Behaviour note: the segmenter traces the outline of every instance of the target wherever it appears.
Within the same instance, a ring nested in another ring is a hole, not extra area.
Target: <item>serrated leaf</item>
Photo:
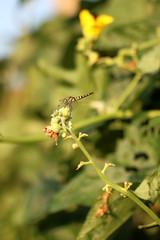
[[[149,190],[148,179],[146,179],[148,178],[144,179],[142,183],[138,186],[134,193],[140,198],[145,200],[149,200],[150,198]]]
[[[100,217],[96,216],[96,214],[98,206],[102,204],[102,200],[98,200],[95,204],[90,211],[84,224],[76,240],[92,240],[90,239],[99,240],[105,240],[115,231],[130,217],[131,217],[137,207],[131,200],[127,198],[126,199],[122,198],[118,192],[113,192],[113,193],[109,199],[109,204],[110,214],[106,214],[102,217]]]
[[[159,70],[160,66],[160,45],[159,45],[155,47],[149,51],[145,54],[143,56],[140,61],[138,65],[138,68],[144,73],[153,73]]]
[[[146,200],[151,201],[153,205],[154,204],[158,198],[160,194],[160,166],[153,174],[145,179],[144,180],[138,187],[135,191],[134,193],[140,198]]]

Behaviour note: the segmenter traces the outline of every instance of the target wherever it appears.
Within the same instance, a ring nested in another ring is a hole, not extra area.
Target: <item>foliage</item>
[[[103,199],[97,198],[103,194],[102,188],[104,184],[90,164],[76,171],[77,165],[86,159],[79,149],[75,152],[71,147],[72,139],[63,142],[60,136],[56,147],[53,140],[48,140],[42,131],[43,127],[49,124],[49,117],[59,103],[59,99],[70,96],[78,96],[94,91],[94,95],[81,100],[72,112],[73,130],[87,132],[88,136],[82,142],[101,170],[106,162],[112,163],[116,166],[108,169],[105,174],[113,183],[123,186],[123,182],[132,182],[131,191],[137,196],[158,215],[160,211],[159,191],[160,187],[159,177],[160,147],[160,80],[160,46],[159,19],[160,1],[139,0],[130,2],[126,0],[112,0],[93,3],[82,2],[82,6],[100,14],[108,14],[114,18],[114,22],[105,28],[96,41],[92,42],[79,37],[82,35],[78,17],[73,19],[65,19],[58,17],[45,24],[36,32],[26,35],[18,41],[17,48],[11,57],[0,62],[1,82],[0,86],[1,98],[1,134],[0,138],[1,164],[0,170],[1,196],[1,225],[0,236],[2,240],[23,239],[76,239],[134,239],[139,236],[144,239],[152,239],[158,235],[158,227],[150,230],[136,230],[139,224],[147,224],[151,222],[151,218],[145,213],[129,198],[124,198],[114,189],[108,201],[110,212],[100,217],[96,215],[97,208],[103,205]]]

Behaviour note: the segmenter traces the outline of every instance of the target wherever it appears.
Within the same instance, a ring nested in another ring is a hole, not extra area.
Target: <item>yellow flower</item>
[[[105,26],[113,22],[114,21],[113,17],[106,15],[104,15],[104,14],[97,17],[95,17],[92,15],[91,15],[89,11],[85,9],[81,11],[79,16],[84,36],[86,37],[94,40],[98,38],[99,34],[101,33]]]

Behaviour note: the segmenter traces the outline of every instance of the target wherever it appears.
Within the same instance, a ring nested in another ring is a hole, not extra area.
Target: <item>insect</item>
[[[61,100],[61,104],[64,104],[65,106],[69,106],[71,110],[72,108],[71,104],[74,102],[78,102],[77,101],[89,96],[95,93],[93,92],[80,96],[76,96],[78,97],[69,96],[68,98],[65,98]]]

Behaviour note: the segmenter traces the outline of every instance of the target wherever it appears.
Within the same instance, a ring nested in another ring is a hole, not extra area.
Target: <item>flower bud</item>
[[[58,124],[57,123],[53,123],[51,127],[50,125],[49,127],[53,132],[58,133],[60,132],[58,131],[60,131],[62,127]]]
[[[62,138],[66,138],[67,134],[68,133],[64,132],[62,134]]]
[[[68,105],[67,107],[59,109],[59,114],[65,118],[68,118],[69,117],[71,113],[70,108]]]
[[[72,148],[75,150],[79,148],[78,147],[77,143],[73,143],[75,144],[72,144]]]
[[[60,117],[56,116],[58,117],[53,117],[51,120],[51,125],[55,123],[59,123],[60,121]]]

